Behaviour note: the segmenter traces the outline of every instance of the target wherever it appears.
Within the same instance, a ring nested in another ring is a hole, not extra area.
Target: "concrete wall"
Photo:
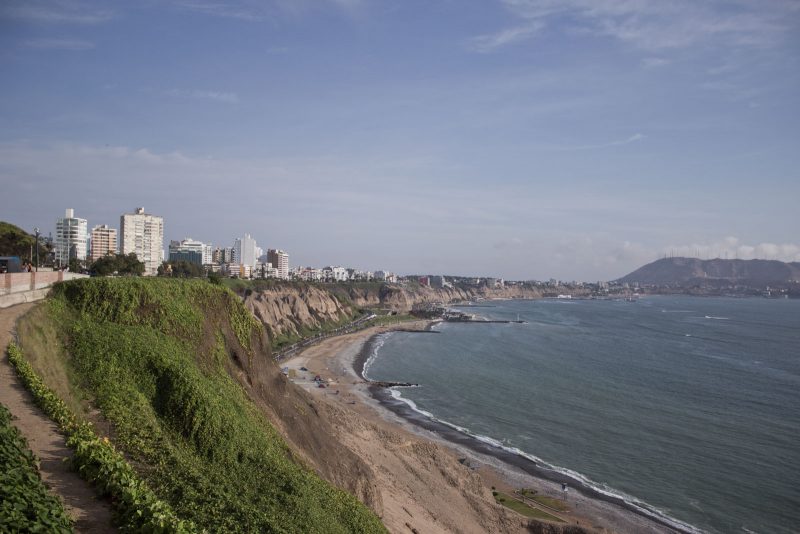
[[[41,271],[28,273],[8,273],[0,274],[0,309],[17,304],[43,299],[53,284],[60,281],[89,277],[88,275],[59,271]]]

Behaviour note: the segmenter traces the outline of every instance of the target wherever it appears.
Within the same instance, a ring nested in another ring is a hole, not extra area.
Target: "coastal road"
[[[69,468],[64,460],[71,457],[72,451],[66,446],[64,436],[60,434],[57,427],[35,404],[31,396],[19,381],[14,370],[8,360],[6,348],[13,339],[17,320],[33,308],[36,304],[28,303],[0,309],[0,346],[2,350],[0,361],[0,402],[8,408],[14,418],[12,422],[27,440],[29,447],[40,461],[39,470],[46,486],[61,497],[69,514],[75,521],[75,532],[97,533],[116,532],[112,525],[112,511],[108,502],[97,497],[93,489],[73,471]]]

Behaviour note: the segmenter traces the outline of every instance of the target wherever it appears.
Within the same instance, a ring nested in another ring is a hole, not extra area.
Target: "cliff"
[[[358,309],[349,302],[342,302],[331,293],[319,287],[306,284],[283,283],[267,286],[261,289],[244,292],[244,306],[265,326],[274,346],[293,341],[311,333],[340,325],[349,321],[358,313]]]
[[[317,332],[327,330],[351,321],[363,308],[377,308],[406,313],[421,305],[437,303],[446,304],[479,299],[534,299],[546,296],[556,296],[532,286],[515,285],[502,288],[471,287],[435,288],[412,285],[405,286],[379,283],[360,283],[317,285],[295,282],[279,282],[266,284],[255,283],[253,288],[240,291],[245,306],[265,326],[274,346],[280,346]]]
[[[538,288],[527,285],[515,285],[502,288],[470,287],[435,288],[410,284],[405,286],[390,284],[339,284],[330,286],[330,291],[341,298],[349,300],[359,307],[378,307],[400,312],[407,312],[422,304],[433,303],[449,304],[466,301],[473,301],[477,299],[535,299],[551,295],[546,295]]]
[[[352,495],[379,513],[382,507],[371,469],[339,441],[313,398],[287,381],[273,361],[265,331],[231,292],[200,280],[117,278],[95,278],[56,285],[49,301],[19,322],[19,336],[24,352],[41,376],[75,411],[95,423],[128,458],[154,493],[174,508],[176,514],[208,532],[325,532],[384,531],[378,518]]]

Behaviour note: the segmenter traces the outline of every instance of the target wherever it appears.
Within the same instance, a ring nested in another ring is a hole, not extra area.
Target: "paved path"
[[[65,503],[67,511],[75,520],[75,532],[98,533],[117,532],[111,525],[112,512],[108,502],[97,497],[90,486],[65,464],[64,459],[71,456],[71,450],[66,446],[64,436],[58,432],[57,426],[36,407],[31,396],[19,382],[13,369],[7,359],[6,348],[12,339],[17,319],[33,308],[35,304],[29,302],[0,310],[0,403],[4,404],[15,418],[12,422],[27,440],[30,448],[40,460],[40,472],[45,485],[60,496]]]

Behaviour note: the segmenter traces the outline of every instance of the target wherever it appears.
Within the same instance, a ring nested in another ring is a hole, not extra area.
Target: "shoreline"
[[[368,390],[375,400],[387,409],[413,425],[437,434],[448,443],[465,447],[479,454],[491,456],[504,463],[517,468],[532,476],[560,484],[567,483],[571,489],[576,490],[589,497],[621,507],[648,520],[681,534],[691,534],[698,531],[685,529],[658,516],[656,511],[651,515],[647,513],[646,508],[640,508],[621,497],[602,493],[593,487],[572,476],[540,465],[536,462],[519,454],[481,440],[474,436],[459,430],[439,420],[431,418],[413,409],[408,403],[393,396],[389,388],[373,385],[369,385]],[[373,382],[363,375],[363,367],[374,349],[374,340],[379,334],[375,334],[365,343],[354,362],[354,371],[369,384]]]
[[[363,375],[363,368],[372,354],[378,336],[394,331],[408,329],[409,324],[395,327],[380,327],[328,340],[316,346],[316,350],[307,349],[283,363],[291,368],[308,366],[309,374],[314,373],[325,363],[324,374],[332,374],[331,385],[319,390],[310,381],[294,380],[297,384],[328,402],[342,401],[363,417],[375,419],[393,429],[407,432],[419,439],[443,445],[460,462],[464,463],[479,475],[486,490],[497,488],[503,492],[522,487],[535,488],[541,494],[565,499],[571,511],[560,514],[567,524],[580,525],[588,531],[612,532],[694,532],[670,523],[668,519],[651,516],[621,498],[607,495],[566,474],[546,468],[525,457],[484,441],[413,410],[409,404],[394,397],[389,389],[373,385]],[[561,490],[561,483],[567,483],[572,491],[566,496]],[[430,327],[433,320],[414,322]],[[336,390],[332,396],[330,387],[342,388]]]

